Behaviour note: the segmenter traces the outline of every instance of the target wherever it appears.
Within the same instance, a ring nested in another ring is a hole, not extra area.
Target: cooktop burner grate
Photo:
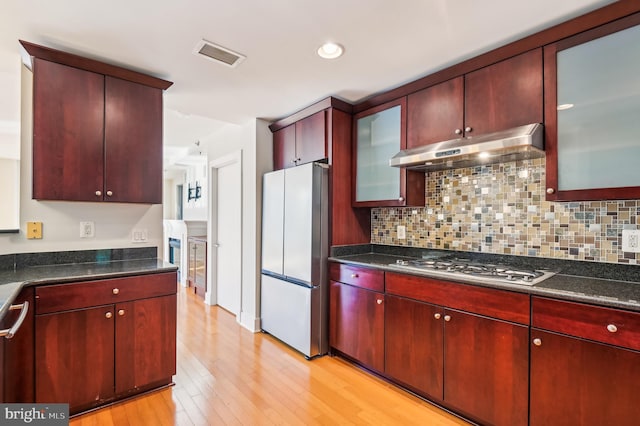
[[[527,285],[533,285],[542,281],[555,274],[551,271],[526,269],[518,268],[508,265],[502,264],[486,264],[472,261],[468,259],[456,258],[440,260],[428,259],[399,260],[395,263],[390,265],[399,267],[403,269],[418,270],[425,272],[430,272],[439,276],[443,275],[448,276],[462,275],[471,280],[489,283],[497,283],[504,282]]]

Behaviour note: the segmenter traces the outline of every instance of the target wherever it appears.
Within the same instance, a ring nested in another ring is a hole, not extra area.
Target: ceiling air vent
[[[194,54],[202,56],[208,59],[225,65],[231,67],[235,67],[245,59],[245,56],[218,45],[216,45],[205,40],[200,40],[193,51]]]

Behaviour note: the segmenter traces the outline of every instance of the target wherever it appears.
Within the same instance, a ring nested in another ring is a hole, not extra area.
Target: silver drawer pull
[[[20,314],[18,318],[12,327],[8,329],[4,329],[0,330],[0,337],[4,337],[7,339],[13,338],[24,321],[27,315],[29,307],[29,303],[26,301],[21,304],[15,305],[11,305],[8,310],[16,310],[20,309],[21,310]]]
[[[354,273],[352,275],[351,273],[351,278],[357,278],[359,277],[358,274]]]
[[[382,304],[383,302],[383,300],[381,299],[377,299],[376,302],[378,305]]]
[[[445,315],[444,318],[445,321],[448,322],[451,320],[451,316],[447,315]]]
[[[542,340],[540,338],[537,338],[533,339],[533,344],[536,346],[541,346],[542,344]]]
[[[115,295],[119,294],[119,289],[117,288],[113,288],[112,293]]]
[[[105,318],[109,319],[112,318],[113,314],[111,312],[107,312],[106,314],[105,312]]]
[[[441,314],[439,313],[435,313],[434,316],[435,319],[439,320],[441,318]]]
[[[613,333],[617,332],[618,329],[617,328],[614,324],[610,324],[608,325],[607,326],[607,330],[612,333]]]

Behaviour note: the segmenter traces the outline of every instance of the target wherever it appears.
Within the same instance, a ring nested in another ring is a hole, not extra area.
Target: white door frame
[[[242,178],[242,150],[238,150],[229,154],[210,161],[209,165],[210,171],[209,175],[210,201],[210,207],[208,210],[208,223],[207,252],[208,265],[207,272],[207,282],[211,284],[207,286],[204,299],[206,304],[213,305],[217,305],[217,249],[214,245],[218,241],[217,228],[218,192],[217,188],[218,180],[218,169],[236,163],[240,163],[240,173]],[[240,299],[239,304],[240,308],[236,318],[238,322],[242,311],[242,276],[240,276]],[[241,180],[240,187],[241,213],[242,211],[242,180]],[[239,231],[242,253],[242,219],[240,233]],[[242,257],[240,261],[242,271]]]

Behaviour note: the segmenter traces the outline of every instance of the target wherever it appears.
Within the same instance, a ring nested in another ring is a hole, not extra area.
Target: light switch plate
[[[91,221],[87,221],[83,222],[80,222],[80,237],[83,238],[93,238],[95,235],[95,223]]]
[[[42,222],[27,222],[27,239],[42,239]]]
[[[148,237],[148,233],[147,229],[133,229],[132,234],[132,242],[135,243],[142,243],[147,241]]]

